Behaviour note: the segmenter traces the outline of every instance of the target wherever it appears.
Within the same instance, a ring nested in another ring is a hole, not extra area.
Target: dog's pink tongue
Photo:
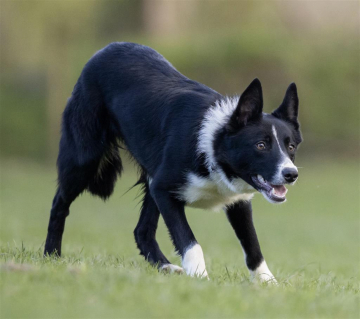
[[[276,195],[280,197],[284,197],[285,196],[287,192],[287,188],[283,185],[272,185],[272,186],[274,189]]]

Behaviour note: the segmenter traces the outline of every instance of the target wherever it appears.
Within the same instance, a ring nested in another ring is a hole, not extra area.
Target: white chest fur
[[[217,211],[222,209],[225,206],[236,202],[240,200],[249,200],[252,198],[255,191],[252,187],[240,178],[232,181],[231,184],[228,180],[224,181],[224,176],[216,172],[210,174],[210,176],[205,178],[192,173],[188,173],[187,178],[187,182],[178,192],[179,197],[186,202],[187,206],[198,208],[209,209]]]

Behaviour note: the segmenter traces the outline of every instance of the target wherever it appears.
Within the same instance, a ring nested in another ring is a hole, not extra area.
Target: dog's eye
[[[260,150],[264,150],[266,147],[265,142],[261,142],[263,141],[259,142],[256,144],[257,149]]]
[[[291,144],[289,144],[288,148],[290,152],[294,152],[296,148],[295,145]]]

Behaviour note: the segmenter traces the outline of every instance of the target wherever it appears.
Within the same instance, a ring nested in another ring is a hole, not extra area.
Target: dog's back
[[[166,146],[186,149],[195,143],[195,137],[189,124],[199,125],[205,111],[220,95],[206,86],[187,78],[177,71],[166,59],[149,47],[131,43],[112,43],[95,54],[85,66],[69,100],[63,116],[62,135],[58,160],[59,178],[59,186],[63,196],[72,200],[85,189],[105,199],[111,195],[117,175],[121,173],[122,167],[121,160],[117,151],[119,140],[123,143],[149,177],[154,175],[161,163]],[[181,157],[173,160],[174,165],[183,165],[185,161]],[[196,165],[195,161],[186,165]],[[187,154],[179,151],[175,154]]]

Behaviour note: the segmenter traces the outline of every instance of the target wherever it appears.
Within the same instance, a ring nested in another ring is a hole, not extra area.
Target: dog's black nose
[[[295,181],[298,177],[298,171],[294,168],[284,168],[282,172],[283,176],[286,181],[286,182],[291,183]]]

